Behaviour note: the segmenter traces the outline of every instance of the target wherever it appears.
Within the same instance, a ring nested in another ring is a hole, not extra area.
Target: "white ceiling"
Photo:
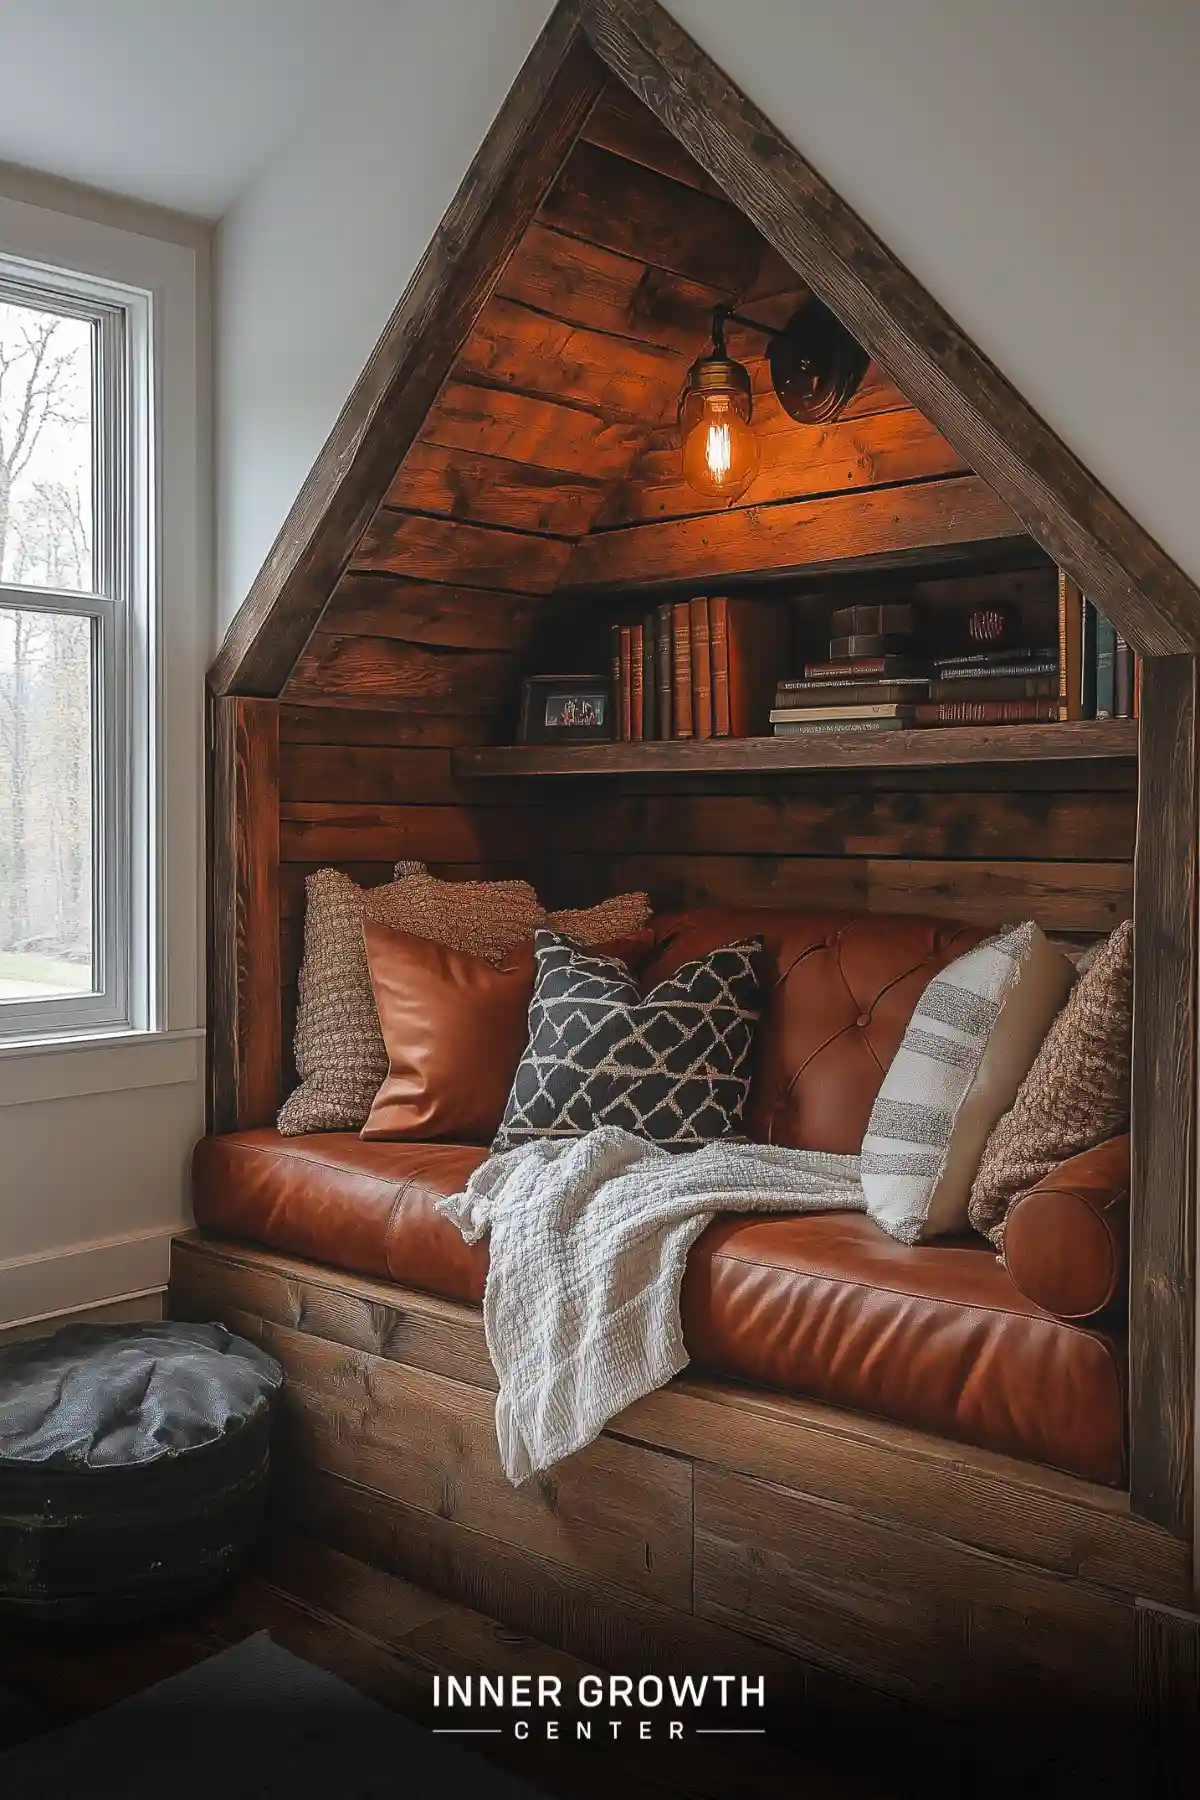
[[[319,105],[322,76],[369,41],[371,22],[383,12],[424,0],[0,0],[0,160],[214,220],[229,207],[252,171],[309,104]]]

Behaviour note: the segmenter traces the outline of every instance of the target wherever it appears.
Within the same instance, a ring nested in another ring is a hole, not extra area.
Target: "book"
[[[1060,569],[1058,579],[1058,715],[1061,720],[1076,720],[1082,717],[1082,596],[1076,583]]]
[[[1040,699],[993,700],[958,700],[918,703],[915,709],[915,723],[920,727],[975,724],[1053,723],[1059,720],[1060,698],[1056,695]]]
[[[657,692],[655,638],[655,623],[653,614],[647,614],[642,621],[643,716],[643,737],[645,741],[653,741],[657,736]]]
[[[689,610],[693,735],[698,739],[707,739],[713,735],[709,614],[707,597],[695,597],[689,601]]]
[[[1081,640],[1081,696],[1080,717],[1093,719],[1096,715],[1096,647],[1097,613],[1095,606],[1085,598],[1082,602]]]
[[[1133,652],[1131,647],[1118,632],[1116,636],[1115,665],[1115,697],[1114,716],[1120,718],[1133,718]]]
[[[1116,636],[1115,627],[1097,610],[1096,619],[1095,689],[1095,718],[1113,718],[1115,705],[1115,656]]]
[[[1136,719],[1141,717],[1142,694],[1143,660],[1139,653],[1135,652],[1133,658],[1132,709],[1132,716]]]
[[[730,733],[727,600],[725,596],[709,597],[709,624],[712,688],[713,736],[728,737]]]
[[[621,722],[621,705],[622,687],[620,650],[621,646],[620,626],[614,623],[610,629],[610,662],[612,693],[611,705],[612,711],[612,736],[619,741],[622,737]]]
[[[906,718],[841,721],[781,722],[772,728],[776,737],[794,737],[835,733],[868,733],[882,731],[909,729],[912,722]]]
[[[902,654],[912,654],[912,640],[908,634],[850,634],[830,638],[829,655],[831,661],[864,657],[879,657]]]
[[[769,712],[781,668],[787,667],[791,625],[790,610],[779,602],[743,597],[727,597],[725,606],[729,697],[730,737],[765,735],[769,729]]]
[[[1049,652],[1028,659],[995,665],[963,667],[940,670],[937,680],[959,688],[968,683],[972,684],[972,691],[979,682],[997,678],[1054,676],[1056,691],[1059,668],[1057,655]]]
[[[946,657],[933,658],[934,670],[949,672],[956,669],[984,665],[1002,664],[1035,658],[1041,653],[1032,646],[1025,645],[998,649],[993,649]]]
[[[690,739],[693,734],[691,663],[690,648],[690,609],[687,601],[675,602],[672,608],[673,734],[676,739]]]
[[[632,630],[627,624],[619,627],[619,707],[620,741],[627,742],[632,740]]]
[[[803,722],[827,720],[850,720],[880,718],[911,717],[914,710],[914,704],[903,705],[895,703],[828,707],[789,707],[773,709],[769,715],[771,724],[786,722]]]
[[[864,704],[905,701],[912,703],[927,696],[930,685],[927,677],[910,677],[884,681],[856,681],[781,683],[776,687],[775,707]]]
[[[955,679],[938,678],[929,684],[929,700],[934,702],[960,700],[980,701],[995,700],[1002,701],[1026,699],[1058,698],[1058,679],[1056,666],[1051,671],[1035,674],[996,675],[968,682]]]
[[[672,654],[673,620],[672,606],[668,603],[659,606],[655,613],[655,659],[657,679],[657,725],[659,738],[669,740],[673,734],[673,687]]]
[[[910,655],[890,654],[878,656],[846,658],[809,662],[804,665],[804,678],[809,681],[822,681],[830,679],[854,679],[862,677],[876,677],[893,678],[904,676],[918,676],[926,672],[919,660]],[[780,687],[790,684],[781,681]]]
[[[630,741],[641,742],[644,737],[644,672],[643,633],[640,625],[634,624],[629,627],[630,651]]]

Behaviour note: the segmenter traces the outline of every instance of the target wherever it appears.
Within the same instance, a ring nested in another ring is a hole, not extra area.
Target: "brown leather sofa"
[[[1017,1278],[981,1237],[904,1247],[859,1214],[720,1218],[700,1237],[690,1256],[681,1300],[686,1339],[696,1366],[881,1417],[1114,1486],[1124,1477],[1124,1220],[1128,1183],[1128,1139],[1119,1137],[1062,1165],[1022,1201]],[[929,977],[986,934],[924,918],[711,909],[657,917],[653,952],[639,979],[646,988],[692,956],[752,931],[764,937],[768,991],[747,1112],[750,1135],[761,1141],[836,1152],[857,1152],[876,1092]],[[483,1298],[487,1246],[468,1246],[435,1209],[437,1198],[459,1190],[487,1153],[485,1145],[367,1142],[348,1132],[292,1138],[264,1129],[202,1140],[195,1154],[194,1206],[201,1227],[474,1305]]]

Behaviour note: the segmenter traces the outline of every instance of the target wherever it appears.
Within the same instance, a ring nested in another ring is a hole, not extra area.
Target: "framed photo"
[[[518,741],[523,744],[607,742],[613,738],[613,706],[611,684],[605,677],[592,674],[526,676],[522,689]]]

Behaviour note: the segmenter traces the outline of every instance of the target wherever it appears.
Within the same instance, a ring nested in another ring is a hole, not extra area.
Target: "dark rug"
[[[471,1796],[484,1800],[540,1800],[533,1787],[357,1693],[343,1682],[275,1645],[264,1632],[115,1706],[0,1756],[0,1793],[4,1800],[326,1800],[435,1800]]]

